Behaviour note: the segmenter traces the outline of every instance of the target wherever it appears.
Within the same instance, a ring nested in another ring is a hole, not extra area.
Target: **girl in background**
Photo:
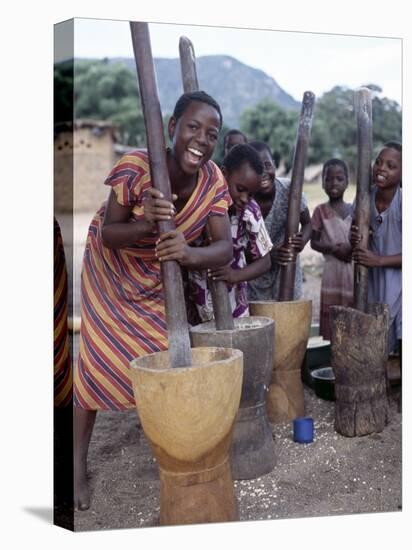
[[[368,268],[368,303],[388,303],[390,316],[389,345],[388,352],[393,353],[398,349],[401,354],[402,328],[402,182],[402,146],[399,142],[390,141],[385,144],[379,153],[373,165],[373,185],[371,191],[371,217],[370,222],[371,230],[367,249],[359,246],[360,236],[358,227],[352,225],[351,238],[354,261]]]
[[[325,260],[322,277],[320,303],[320,324],[319,333],[324,339],[329,340],[331,334],[329,309],[331,305],[351,306],[353,302],[353,280],[352,249],[350,242],[350,230],[352,219],[351,215],[352,211],[351,204],[344,202],[343,197],[348,184],[348,169],[346,163],[339,159],[333,158],[324,163],[322,174],[322,187],[330,200],[315,207],[311,220],[312,228],[311,247],[324,255]]]
[[[234,146],[238,144],[247,144],[247,138],[244,133],[237,129],[230,129],[225,135],[223,141],[224,156],[226,156],[230,149]]]

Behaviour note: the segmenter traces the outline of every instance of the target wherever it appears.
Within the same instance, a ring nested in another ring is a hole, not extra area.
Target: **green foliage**
[[[54,120],[55,124],[71,121],[73,117],[73,61],[67,61],[61,63],[54,68]]]
[[[357,153],[357,126],[354,108],[354,91],[348,88],[338,86],[320,96],[315,105],[314,116],[308,153],[308,164],[325,162],[328,158],[337,157],[346,161],[352,174],[356,171]],[[265,100],[259,103],[255,108],[245,110],[241,119],[241,129],[248,135],[249,139],[258,139],[267,142],[274,153],[278,153],[285,164],[287,171],[291,166],[295,142],[298,119],[298,113],[291,111],[286,111],[269,100]],[[373,141],[375,148],[375,153],[388,140],[401,140],[402,117],[400,107],[396,102],[385,97],[380,97],[381,90],[378,86],[371,84],[367,86],[373,91],[372,107],[373,129]]]
[[[123,144],[141,147],[145,145],[145,131],[136,78],[127,66],[121,62],[115,63],[108,63],[107,59],[99,62],[80,60],[75,62],[74,78],[75,88],[74,92],[75,102],[74,118],[89,118],[103,120],[110,120],[117,128],[120,135],[120,140]]]
[[[269,145],[275,158],[277,157],[284,160],[287,171],[291,165],[296,134],[298,115],[296,111],[282,109],[281,107],[266,98],[253,109],[246,109],[241,116],[241,130],[244,131],[250,141],[255,140],[263,141]]]

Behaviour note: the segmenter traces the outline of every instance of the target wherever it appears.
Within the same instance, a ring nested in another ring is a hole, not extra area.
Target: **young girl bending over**
[[[247,295],[247,281],[256,278],[270,269],[270,252],[272,245],[259,208],[253,197],[260,187],[263,170],[263,166],[258,153],[248,145],[240,144],[232,147],[223,160],[222,171],[227,181],[233,204],[229,209],[234,256],[232,262],[223,267],[209,269],[209,276],[216,280],[226,281],[228,288],[232,312],[235,318],[249,315]],[[207,287],[207,280],[206,273],[191,272],[189,275],[191,284],[190,295],[195,302],[201,322],[213,319],[213,308],[210,292]],[[249,258],[249,263],[246,262],[246,252]]]
[[[378,154],[373,166],[373,185],[371,191],[371,214],[370,225],[371,229],[368,250],[359,246],[360,238],[359,229],[352,225],[351,240],[353,247],[353,257],[355,262],[368,267],[368,303],[385,303],[389,305],[390,319],[389,342],[389,353],[395,352],[398,343],[400,349],[402,337],[402,191],[401,183],[402,175],[402,144],[392,141],[386,143]]]
[[[348,172],[347,165],[341,160],[333,158],[324,163],[322,174],[322,186],[330,200],[315,207],[312,217],[312,228],[311,247],[324,255],[325,262],[322,277],[320,303],[320,334],[325,339],[330,340],[331,333],[329,307],[333,305],[351,306],[353,301],[353,280],[352,249],[350,242],[350,230],[352,219],[352,209],[351,204],[344,202],[343,197],[348,184]]]
[[[112,170],[105,182],[110,188],[109,199],[98,211],[90,225],[84,254],[81,285],[81,320],[79,360],[74,378],[74,429],[75,509],[84,510],[89,507],[90,499],[86,473],[87,454],[97,410],[122,410],[135,408],[134,394],[129,376],[129,362],[139,356],[167,349],[168,343],[160,265],[160,261],[175,260],[188,269],[214,268],[227,264],[232,257],[232,244],[227,209],[231,202],[226,183],[220,170],[211,160],[222,123],[220,108],[216,101],[204,92],[194,92],[180,96],[168,125],[168,134],[173,146],[165,152],[174,203],[165,200],[160,192],[152,187],[147,150],[136,150],[124,156]],[[202,232],[207,222],[213,243],[209,247],[195,248],[190,245]],[[158,235],[156,221],[174,218],[177,229]]]

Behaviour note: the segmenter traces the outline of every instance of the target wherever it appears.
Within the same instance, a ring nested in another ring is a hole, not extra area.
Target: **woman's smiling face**
[[[373,182],[378,188],[385,189],[391,188],[396,186],[401,182],[402,172],[402,158],[400,152],[393,148],[385,147],[380,152],[373,166]]]
[[[178,119],[171,117],[168,127],[169,132],[169,136],[172,141],[172,149],[174,157],[178,163],[183,172],[189,174],[195,174],[212,156],[217,142],[220,129],[220,119],[219,114],[214,107],[206,103],[199,101],[192,101]]]
[[[272,192],[273,184],[275,180],[276,170],[274,162],[268,150],[264,149],[265,150],[259,152],[260,158],[264,167],[264,171],[260,188],[260,194],[268,194]]]

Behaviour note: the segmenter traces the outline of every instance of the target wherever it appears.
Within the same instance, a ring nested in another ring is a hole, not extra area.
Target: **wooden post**
[[[179,50],[181,70],[183,89],[185,93],[199,90],[199,86],[197,74],[194,48],[192,42],[186,36],[181,36],[179,42]]]
[[[292,236],[298,232],[300,215],[300,209],[305,166],[313,115],[313,111],[315,100],[315,96],[311,91],[306,91],[303,96],[302,104],[297,133],[292,172],[288,208],[287,226],[285,236],[285,246]],[[291,262],[285,266],[281,266],[280,275],[279,301],[293,301],[296,269],[296,262]]]
[[[215,321],[217,330],[234,330],[234,324],[227,286],[224,281],[214,281],[209,278],[209,287],[211,292]],[[185,93],[199,90],[199,86],[197,74],[194,48],[192,42],[187,37],[181,36],[179,43],[179,49],[183,87]],[[210,238],[209,230],[207,228],[207,236]]]
[[[148,24],[141,22],[131,22],[130,25],[141,98],[146,130],[151,175],[154,187],[162,192],[165,198],[171,201],[171,189],[166,158],[166,149],[160,105],[158,97]],[[179,264],[175,261],[161,262],[161,270],[165,300],[165,307],[169,346],[169,354],[172,367],[181,367],[190,366],[192,362],[190,343],[182,279]],[[158,222],[160,234],[175,228],[175,223],[171,220]]]
[[[357,119],[357,183],[355,217],[355,224],[359,227],[361,238],[360,246],[368,249],[370,217],[370,195],[371,173],[372,149],[372,108],[371,93],[369,89],[365,88],[361,88],[355,91],[355,111]],[[367,308],[368,299],[368,268],[357,263],[356,262],[354,272],[354,305],[356,309],[365,312]]]

